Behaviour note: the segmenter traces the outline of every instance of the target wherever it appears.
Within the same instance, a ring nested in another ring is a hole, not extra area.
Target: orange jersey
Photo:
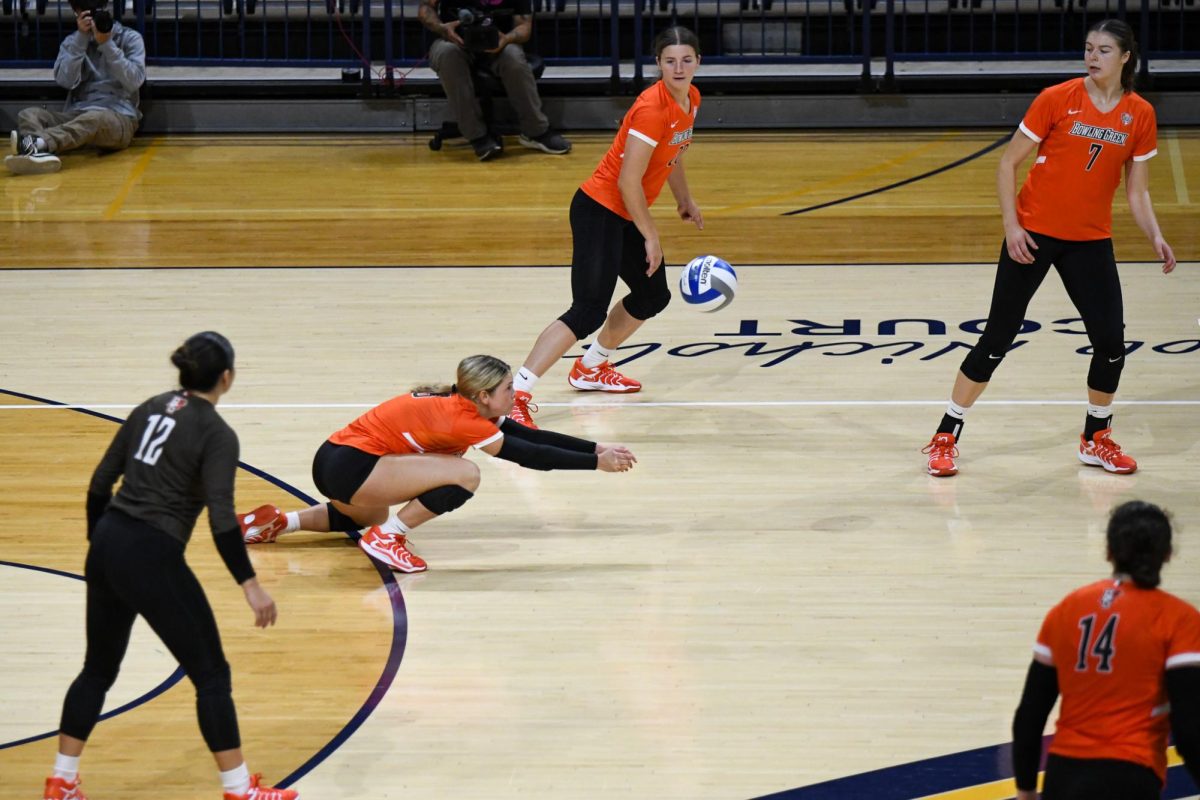
[[[1164,670],[1174,667],[1200,665],[1200,611],[1163,590],[1141,588],[1132,583],[1109,578],[1075,590],[1048,613],[1038,637],[1035,654],[1054,663],[1062,699],[1055,737],[1049,752],[1074,759],[1117,759],[1150,767],[1165,781],[1169,710],[1164,684]]]
[[[580,187],[590,197],[627,220],[632,218],[625,206],[618,184],[618,180],[628,138],[632,136],[655,148],[642,179],[642,186],[648,205],[653,204],[679,158],[688,148],[692,140],[695,116],[700,103],[700,92],[693,86],[689,86],[690,111],[685,111],[674,99],[661,79],[640,94],[625,116],[613,143],[590,178]]]
[[[1028,230],[1065,240],[1087,241],[1111,238],[1112,201],[1127,161],[1145,161],[1157,154],[1156,116],[1153,107],[1136,93],[1126,92],[1113,110],[1102,114],[1092,103],[1081,77],[1045,89],[1032,103],[1019,127],[1024,134],[1039,143],[1036,159],[1016,200],[1019,223]]]
[[[483,447],[503,437],[495,421],[481,417],[474,403],[458,394],[434,395],[424,393],[401,395],[376,406],[330,437],[328,441],[340,445],[348,445],[375,455],[392,455],[418,453],[461,455],[470,447]]]

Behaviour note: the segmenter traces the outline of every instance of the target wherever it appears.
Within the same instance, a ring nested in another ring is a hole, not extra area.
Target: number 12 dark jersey
[[[107,496],[118,479],[123,476],[122,485],[109,506],[162,531],[186,545],[201,510],[207,505],[213,534],[237,527],[234,502],[234,478],[239,455],[238,437],[209,401],[180,390],[155,396],[134,409],[122,425],[93,474],[89,493]]]

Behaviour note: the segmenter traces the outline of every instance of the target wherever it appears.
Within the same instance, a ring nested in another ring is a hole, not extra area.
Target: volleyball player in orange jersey
[[[513,379],[510,366],[492,356],[476,355],[460,361],[454,386],[423,386],[376,406],[330,437],[316,452],[313,464],[314,484],[331,502],[286,514],[270,504],[238,517],[246,543],[272,542],[281,534],[297,530],[340,531],[370,527],[359,539],[361,549],[399,572],[421,572],[428,566],[407,548],[407,534],[417,526],[461,506],[472,497],[481,480],[477,465],[461,457],[470,447],[532,469],[585,469],[624,473],[637,462],[632,452],[620,445],[596,443],[553,432],[526,428],[503,416],[513,404]],[[396,514],[389,515],[390,506],[405,503]]]
[[[1049,612],[1038,635],[1022,698],[1013,722],[1013,762],[1019,800],[1037,800],[1036,784],[1043,728],[1060,691],[1062,703],[1046,766],[1042,800],[1158,800],[1166,777],[1168,729],[1173,732],[1177,750],[1194,780],[1200,785],[1200,611],[1183,600],[1157,588],[1162,567],[1172,552],[1170,520],[1159,506],[1132,500],[1113,509],[1107,528],[1107,556],[1116,574],[1073,591]]]
[[[1155,110],[1132,90],[1138,50],[1128,24],[1108,19],[1091,27],[1085,44],[1086,75],[1046,89],[1035,99],[1003,155],[996,178],[1005,231],[986,328],[979,341],[963,361],[941,424],[926,449],[928,473],[940,477],[956,475],[957,448],[966,412],[980,396],[1020,331],[1028,304],[1051,266],[1055,266],[1084,324],[1093,351],[1087,380],[1088,409],[1077,452],[1081,462],[1115,473],[1132,473],[1137,463],[1111,439],[1113,401],[1125,359],[1122,294],[1111,239],[1112,200],[1124,170],[1127,198],[1134,220],[1149,239],[1167,274],[1175,268],[1175,256],[1159,230],[1148,189],[1148,160],[1157,153]],[[1036,146],[1038,155],[1018,196],[1016,192],[1016,171]]]
[[[691,143],[700,93],[691,83],[700,61],[697,35],[676,25],[661,32],[654,43],[661,79],[641,93],[625,116],[613,143],[591,176],[574,195],[570,210],[573,245],[570,308],[541,333],[515,378],[515,401],[509,417],[535,429],[529,407],[537,380],[577,342],[600,328],[597,338],[573,366],[567,379],[577,390],[625,393],[640,391],[642,384],[612,369],[610,355],[648,319],[662,311],[670,301],[659,234],[649,210],[666,182],[675,197],[680,218],[703,230],[703,216],[689,190],[681,159]],[[608,310],[618,277],[628,285],[630,292]]]

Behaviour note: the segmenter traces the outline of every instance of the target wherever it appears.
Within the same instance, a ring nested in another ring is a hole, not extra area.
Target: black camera
[[[114,20],[111,12],[106,8],[108,0],[76,0],[73,6],[77,12],[90,12],[95,30],[106,34],[112,32]]]
[[[501,33],[492,16],[481,10],[463,7],[458,10],[458,18],[459,22],[458,33],[467,49],[473,52],[481,52],[496,49],[499,45]]]

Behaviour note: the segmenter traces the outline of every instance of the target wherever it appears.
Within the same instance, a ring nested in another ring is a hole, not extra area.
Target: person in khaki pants
[[[140,88],[145,79],[145,46],[140,34],[114,20],[106,8],[108,0],[72,0],[72,8],[76,16],[77,30],[63,40],[54,68],[55,83],[70,91],[61,113],[38,107],[24,109],[18,113],[18,128],[10,133],[11,153],[5,159],[6,168],[17,174],[36,174],[56,171],[62,168],[58,153],[90,145],[107,150],[120,150],[129,146],[141,116],[138,109]]]

